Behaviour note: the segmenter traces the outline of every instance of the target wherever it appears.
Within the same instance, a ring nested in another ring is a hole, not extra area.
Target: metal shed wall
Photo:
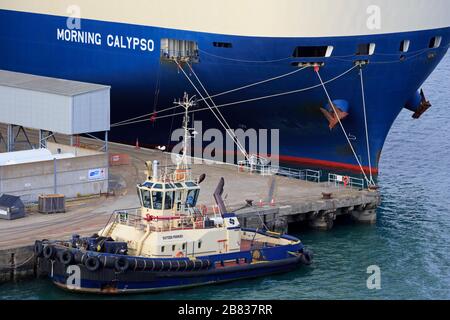
[[[72,129],[75,135],[76,134],[91,132],[109,131],[110,127],[110,89],[106,90],[101,90],[85,94],[81,94],[73,97]]]
[[[110,130],[110,87],[92,84],[36,76],[24,74],[0,71],[0,122],[35,129],[41,129],[69,135]]]

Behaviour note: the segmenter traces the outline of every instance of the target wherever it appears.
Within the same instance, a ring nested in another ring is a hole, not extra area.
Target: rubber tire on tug
[[[115,266],[115,270],[119,272],[126,272],[128,269],[130,265],[130,264],[127,258],[121,257],[120,257],[116,259],[114,266]]]
[[[43,246],[42,241],[38,241],[40,240],[36,241],[35,240],[34,251],[36,257],[41,257],[43,253]]]
[[[310,265],[312,262],[313,256],[311,252],[305,250],[300,257],[300,260],[302,264],[306,265]]]
[[[49,245],[48,245],[43,248],[43,252],[44,258],[48,259],[52,259],[55,255],[55,248],[53,246]]]
[[[74,257],[73,253],[69,250],[62,250],[58,252],[58,255],[59,261],[65,265],[70,265],[74,261]]]
[[[85,266],[88,270],[93,272],[98,270],[100,267],[100,260],[95,256],[91,256],[87,258],[84,263]]]

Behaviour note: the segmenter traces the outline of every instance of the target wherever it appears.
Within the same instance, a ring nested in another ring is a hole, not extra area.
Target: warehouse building
[[[0,137],[6,141],[6,153],[0,153],[0,194],[9,194],[19,196],[26,202],[36,202],[39,195],[61,193],[68,198],[108,192],[108,169],[107,140],[110,127],[110,87],[101,85],[37,76],[0,70],[0,122],[7,125],[7,137]],[[56,134],[68,135],[72,140],[79,134],[104,133],[104,146],[99,150],[89,150],[70,145],[64,145],[48,141]],[[16,140],[20,130],[26,135],[27,130],[37,130],[39,134],[39,145],[30,146],[30,150],[15,151]]]

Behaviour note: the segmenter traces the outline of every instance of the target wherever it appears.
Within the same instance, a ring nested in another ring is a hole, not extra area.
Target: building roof
[[[50,161],[56,159],[62,159],[73,158],[76,156],[72,153],[68,153],[52,154],[51,150],[40,148],[42,149],[35,149],[19,151],[11,152],[0,153],[0,167],[10,165],[24,164],[38,162],[46,161]]]
[[[58,79],[0,70],[0,123],[10,124],[38,130],[40,129],[68,135],[110,131],[110,86]]]
[[[109,89],[109,86],[61,79],[45,77],[21,73],[0,70],[0,86],[4,86],[54,94],[66,96],[75,96],[101,90]]]

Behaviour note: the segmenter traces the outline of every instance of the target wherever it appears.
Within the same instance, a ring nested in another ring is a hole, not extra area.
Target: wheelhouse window
[[[334,47],[332,46],[299,46],[294,49],[293,57],[299,58],[318,57],[330,57],[333,51]]]
[[[173,208],[175,196],[175,192],[173,191],[169,191],[165,193],[164,209],[169,210]]]
[[[437,36],[432,38],[431,37],[429,44],[429,48],[439,48],[441,44],[442,40],[442,37],[441,36]]]
[[[163,193],[159,191],[152,191],[152,195],[153,209],[157,210],[161,210],[162,209],[163,199]]]
[[[142,206],[146,208],[151,208],[151,200],[150,191],[148,190],[141,189],[141,192]]]
[[[356,55],[373,55],[375,52],[376,44],[374,43],[369,43],[367,44],[360,44],[357,46],[357,50]]]
[[[410,45],[410,40],[403,40],[400,44],[400,51],[405,53],[409,51]]]
[[[189,190],[186,199],[186,206],[189,207],[193,207],[196,205],[199,192],[199,190],[197,189],[193,190]]]
[[[152,187],[153,183],[151,182],[146,182],[142,185],[150,189]]]

